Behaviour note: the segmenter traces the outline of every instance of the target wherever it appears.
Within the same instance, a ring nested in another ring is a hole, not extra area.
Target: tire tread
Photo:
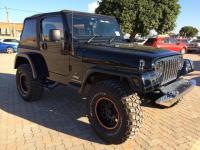
[[[122,143],[128,139],[131,138],[135,137],[135,136],[138,132],[140,127],[141,127],[143,115],[142,112],[140,105],[141,104],[140,97],[136,94],[138,93],[129,94],[130,92],[126,90],[125,89],[123,84],[116,80],[107,80],[96,83],[91,89],[91,92],[89,93],[93,93],[96,89],[104,89],[108,90],[119,97],[121,97],[121,103],[122,101],[123,108],[127,114],[128,118],[127,122],[126,123],[126,131],[124,135],[122,135],[121,139],[118,139],[118,141],[112,141],[112,143]]]

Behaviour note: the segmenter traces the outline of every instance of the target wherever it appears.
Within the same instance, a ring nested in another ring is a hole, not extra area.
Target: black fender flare
[[[49,76],[49,74],[47,66],[45,61],[42,55],[37,53],[18,53],[15,58],[14,69],[17,69],[19,65],[24,64],[28,62],[28,64],[30,64],[33,75],[34,80],[35,79],[39,77],[39,78],[41,77],[45,77]],[[24,58],[27,62],[23,62]]]
[[[131,81],[130,74],[124,73],[117,70],[109,70],[102,68],[95,68],[97,67],[90,69],[86,72],[85,78],[84,76],[83,81],[81,87],[79,91],[79,93],[82,93],[84,90],[85,86],[87,83],[88,79],[90,79],[90,77],[97,73],[98,75],[98,73],[102,74],[106,74],[111,76],[123,78],[127,80],[131,87],[133,87],[133,82]]]

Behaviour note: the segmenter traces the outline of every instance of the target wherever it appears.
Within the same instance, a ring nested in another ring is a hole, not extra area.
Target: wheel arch
[[[94,68],[96,69],[91,69],[88,71],[87,72],[84,79],[83,78],[83,82],[79,91],[79,93],[83,93],[87,84],[89,84],[90,85],[100,81],[111,79],[115,79],[125,83],[129,85],[129,88],[132,88],[131,80],[129,76],[125,74],[117,72],[118,71],[110,71],[102,69],[98,69]]]
[[[9,44],[6,48],[6,49],[11,48],[15,49],[14,48],[14,47],[10,45]]]
[[[187,46],[182,46],[181,50],[182,49],[183,49],[187,50]]]
[[[41,54],[29,53],[20,53],[16,55],[14,66],[14,69],[17,69],[20,65],[25,64],[30,64],[33,75],[33,78],[44,77],[50,76],[49,75],[49,74],[47,66],[45,61],[42,55]]]

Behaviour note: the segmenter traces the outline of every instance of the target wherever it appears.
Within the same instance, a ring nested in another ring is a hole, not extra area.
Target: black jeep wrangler
[[[123,142],[130,137],[132,137],[137,133],[142,122],[142,116],[141,103],[147,100],[151,100],[162,106],[169,107],[177,103],[183,94],[187,93],[193,86],[192,82],[179,77],[193,71],[193,64],[191,60],[184,60],[181,54],[167,50],[157,49],[149,47],[139,46],[126,42],[123,37],[119,25],[114,17],[77,12],[64,10],[65,11],[34,15],[25,19],[24,26],[19,45],[14,67],[17,69],[16,78],[17,89],[21,97],[27,101],[34,101],[40,99],[43,92],[44,88],[52,88],[59,84],[67,85],[75,89],[87,100],[88,108],[88,117],[90,122],[96,133],[109,143],[118,144]]]

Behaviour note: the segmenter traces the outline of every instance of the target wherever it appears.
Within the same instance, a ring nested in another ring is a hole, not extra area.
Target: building
[[[23,24],[21,23],[12,23],[4,22],[0,22],[0,39],[9,38],[19,39],[23,28]]]

